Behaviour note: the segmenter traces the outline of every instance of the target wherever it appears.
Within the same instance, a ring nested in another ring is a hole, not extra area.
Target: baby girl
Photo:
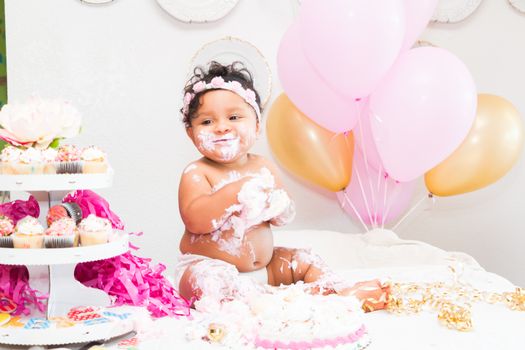
[[[362,300],[370,300],[366,306],[375,309],[384,308],[386,293],[378,281],[363,282],[351,287],[335,277],[320,258],[306,250],[274,247],[271,225],[278,226],[285,225],[295,217],[294,203],[283,188],[275,165],[263,157],[249,152],[261,131],[261,113],[260,98],[254,87],[251,75],[240,62],[225,66],[213,61],[207,71],[197,68],[185,88],[184,103],[182,112],[187,134],[203,157],[189,164],[182,173],[179,190],[179,203],[180,213],[185,226],[185,231],[180,243],[181,256],[177,269],[180,294],[188,299],[214,298],[219,300],[234,296],[239,287],[238,280],[246,276],[272,286],[288,285],[302,280],[314,292],[334,292],[346,294],[352,293]]]

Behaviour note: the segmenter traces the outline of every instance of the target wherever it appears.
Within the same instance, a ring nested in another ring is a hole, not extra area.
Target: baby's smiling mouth
[[[237,138],[222,138],[214,140],[213,139],[213,143],[225,143],[237,140]]]

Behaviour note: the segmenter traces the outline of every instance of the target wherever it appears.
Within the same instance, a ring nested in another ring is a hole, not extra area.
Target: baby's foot
[[[338,292],[341,295],[353,295],[359,299],[362,303],[362,307],[365,312],[370,312],[385,309],[387,306],[390,294],[390,285],[386,283],[384,284],[378,280],[374,280],[359,282],[351,287]]]

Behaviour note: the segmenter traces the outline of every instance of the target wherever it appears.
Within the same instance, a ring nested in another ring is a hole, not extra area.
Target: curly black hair
[[[184,95],[187,93],[193,93],[193,85],[198,82],[202,81],[209,84],[214,77],[222,77],[226,81],[236,81],[240,83],[244,89],[250,89],[255,92],[256,101],[262,113],[262,109],[260,97],[254,86],[254,82],[251,74],[242,62],[236,61],[228,65],[223,65],[215,61],[211,61],[207,70],[199,66],[194,69],[192,77],[187,82],[184,89]],[[180,110],[183,116],[182,120],[186,128],[191,127],[191,121],[195,116],[197,111],[200,106],[200,97],[209,91],[215,90],[217,89],[207,89],[196,94],[189,104],[187,113],[185,115],[182,109]]]

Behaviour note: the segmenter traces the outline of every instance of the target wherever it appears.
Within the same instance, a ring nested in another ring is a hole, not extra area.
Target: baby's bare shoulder
[[[213,170],[210,166],[206,161],[202,159],[198,159],[198,160],[192,162],[187,165],[184,169],[182,175],[185,176],[191,176],[194,174],[206,175],[208,173]]]

